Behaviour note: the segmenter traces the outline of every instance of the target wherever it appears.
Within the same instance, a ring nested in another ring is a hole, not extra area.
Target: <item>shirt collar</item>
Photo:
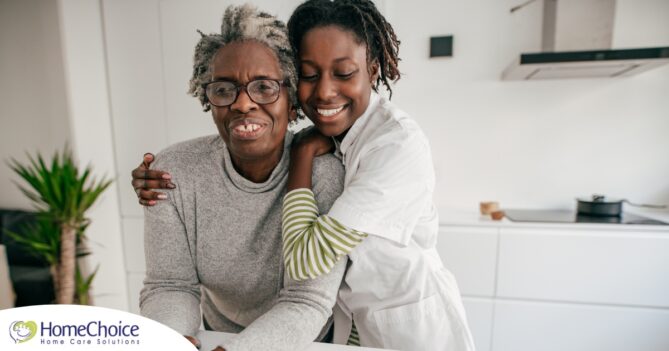
[[[348,131],[345,137],[340,143],[335,140],[335,145],[337,150],[341,155],[345,155],[348,149],[353,145],[370,116],[375,109],[380,99],[379,95],[372,90],[370,94],[369,103],[365,111],[354,123]]]

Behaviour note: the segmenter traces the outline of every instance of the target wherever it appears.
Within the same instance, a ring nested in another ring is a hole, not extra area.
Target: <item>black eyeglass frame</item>
[[[281,87],[289,85],[283,80],[272,79],[266,78],[261,78],[250,81],[245,84],[240,84],[235,82],[224,80],[217,80],[206,82],[201,85],[204,91],[205,103],[207,103],[217,107],[227,107],[235,103],[238,98],[241,91],[243,89],[245,90],[249,98],[256,104],[265,105],[274,103],[279,100]],[[248,91],[247,86],[257,81],[271,81],[276,82],[279,86],[279,93],[273,101],[264,103],[257,102],[251,95]],[[236,89],[236,93],[235,97],[230,104],[224,105],[217,105],[213,103],[210,99],[207,94],[207,87],[211,84],[222,82],[226,82],[230,83],[234,85]]]

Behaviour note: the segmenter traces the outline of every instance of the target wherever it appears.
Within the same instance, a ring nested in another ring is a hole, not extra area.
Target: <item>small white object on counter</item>
[[[215,349],[219,342],[223,341],[235,334],[222,332],[206,331],[200,330],[196,337],[201,341],[201,351],[209,351]],[[357,347],[313,342],[310,346],[303,350],[306,351],[365,351],[382,350],[377,348]]]

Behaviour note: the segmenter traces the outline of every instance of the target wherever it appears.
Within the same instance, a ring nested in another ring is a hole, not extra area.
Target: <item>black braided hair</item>
[[[288,21],[289,39],[294,52],[299,60],[300,46],[302,39],[307,32],[315,28],[334,25],[353,33],[360,43],[366,45],[368,70],[371,70],[371,63],[377,61],[379,65],[379,75],[373,85],[374,90],[378,92],[378,88],[382,83],[392,96],[392,89],[389,82],[395,82],[401,78],[398,68],[399,59],[398,54],[400,41],[398,40],[392,27],[378,10],[372,1],[368,0],[308,0],[296,8]]]

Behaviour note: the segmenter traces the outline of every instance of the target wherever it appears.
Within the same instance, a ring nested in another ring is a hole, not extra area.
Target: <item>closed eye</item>
[[[318,76],[315,74],[310,75],[302,74],[300,76],[301,81],[302,80],[307,81],[311,81],[315,80]]]
[[[335,77],[339,78],[340,79],[348,79],[352,77],[356,72],[357,74],[357,69],[356,71],[352,71],[348,73],[335,73]]]

